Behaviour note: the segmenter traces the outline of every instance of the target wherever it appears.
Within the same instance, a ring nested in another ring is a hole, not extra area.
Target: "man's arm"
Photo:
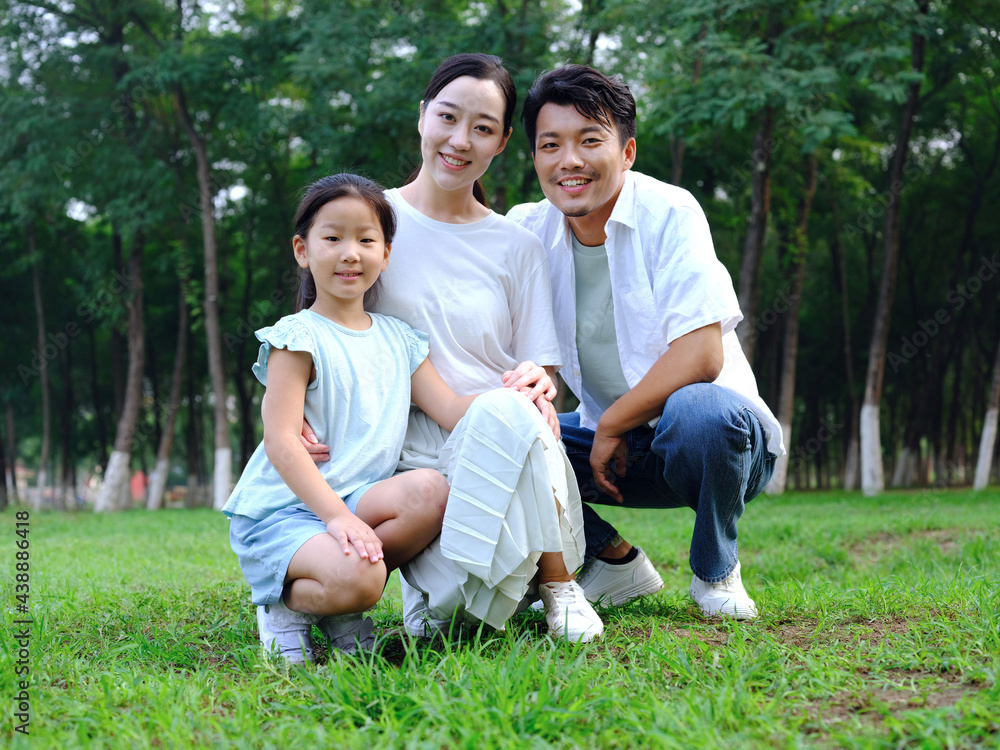
[[[724,356],[720,323],[715,323],[695,330],[674,340],[667,351],[653,365],[641,380],[606,410],[599,420],[595,435],[590,461],[598,487],[621,503],[624,499],[609,478],[609,465],[614,458],[614,471],[617,476],[624,476],[627,446],[620,436],[660,415],[669,396],[684,386],[701,382],[713,382],[721,372]]]

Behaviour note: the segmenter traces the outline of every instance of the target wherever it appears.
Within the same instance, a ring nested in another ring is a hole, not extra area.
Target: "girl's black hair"
[[[465,76],[484,81],[491,81],[497,85],[504,97],[505,105],[503,120],[503,133],[505,137],[511,127],[517,102],[516,88],[513,79],[498,56],[480,53],[461,53],[445,59],[438,67],[430,80],[422,98],[425,104],[436,98],[443,88],[456,79]],[[484,189],[481,180],[476,180],[473,189],[474,197],[483,205],[488,207]],[[407,179],[405,184],[412,182],[420,171],[419,165]]]
[[[305,189],[294,219],[295,234],[305,240],[321,208],[329,202],[342,197],[353,197],[362,200],[372,209],[379,223],[387,246],[392,243],[397,225],[395,213],[381,186],[370,179],[349,173],[342,173],[319,179]],[[299,289],[295,306],[295,313],[307,308],[316,301],[315,283],[309,268],[301,268]],[[378,281],[366,291],[363,302],[365,310],[370,310],[377,302],[382,282]]]

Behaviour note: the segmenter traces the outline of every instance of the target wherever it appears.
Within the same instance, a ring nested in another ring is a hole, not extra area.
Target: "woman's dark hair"
[[[353,197],[364,201],[373,211],[380,225],[386,245],[390,245],[394,237],[397,223],[394,211],[385,195],[382,187],[370,179],[349,173],[342,173],[319,179],[305,189],[294,219],[295,234],[305,241],[318,213],[328,202],[344,197]],[[299,290],[295,306],[295,313],[307,308],[316,301],[315,283],[309,268],[301,268]],[[370,310],[377,302],[381,283],[378,279],[375,284],[366,291],[363,302],[365,310]]]
[[[542,107],[549,102],[558,105],[572,105],[581,115],[610,127],[612,123],[616,126],[622,147],[636,135],[636,107],[634,98],[621,76],[609,77],[590,67],[576,64],[569,64],[544,74],[535,81],[526,98],[522,114],[522,120],[532,153],[535,154],[537,118]]]
[[[496,84],[504,97],[505,105],[503,120],[503,133],[504,137],[511,128],[517,101],[516,87],[510,74],[503,65],[502,59],[494,55],[479,53],[463,53],[446,58],[438,67],[432,77],[423,95],[422,99],[425,104],[435,99],[446,86],[458,78],[465,76],[484,81],[490,81]],[[483,206],[488,206],[481,180],[476,180],[473,189],[474,196]],[[419,166],[409,177],[404,184],[412,182],[419,172]]]

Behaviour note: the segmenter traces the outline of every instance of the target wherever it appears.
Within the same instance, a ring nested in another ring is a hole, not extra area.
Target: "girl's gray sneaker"
[[[318,626],[327,638],[331,649],[338,649],[346,653],[353,653],[359,649],[366,650],[372,650],[375,643],[374,624],[372,618],[357,613],[335,616],[324,616],[319,619]]]
[[[273,655],[288,664],[298,664],[315,661],[310,634],[312,626],[319,618],[313,615],[290,610],[282,601],[257,607],[257,619],[261,644],[266,655]]]

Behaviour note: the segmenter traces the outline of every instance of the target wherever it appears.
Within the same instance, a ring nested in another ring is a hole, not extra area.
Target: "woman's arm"
[[[419,365],[411,377],[411,400],[444,429],[452,431],[457,423],[464,415],[475,398],[475,395],[460,397],[445,383],[428,358]]]
[[[354,547],[360,556],[376,563],[383,558],[381,542],[370,527],[352,513],[324,479],[300,439],[304,409],[305,395],[312,369],[312,358],[308,353],[275,348],[269,355],[267,367],[268,396],[262,406],[264,425],[264,446],[267,457],[294,494],[327,525],[327,531],[339,541],[345,554],[350,554],[350,546]]]

